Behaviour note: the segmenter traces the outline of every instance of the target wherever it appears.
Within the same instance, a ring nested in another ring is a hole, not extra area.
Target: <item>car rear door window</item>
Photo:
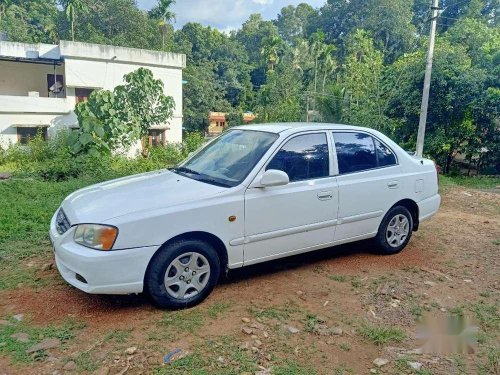
[[[325,177],[329,176],[329,153],[327,139],[325,133],[317,133],[313,134],[306,134],[297,136],[287,141],[284,145],[267,165],[266,170],[274,169],[283,171],[287,173],[291,182]]]
[[[397,164],[397,162],[396,158],[394,154],[387,146],[376,139],[374,139],[376,151],[377,158],[378,162],[378,166],[381,167],[393,165]]]
[[[373,139],[370,135],[364,133],[346,132],[335,132],[334,135],[339,171],[340,174],[350,173],[375,168],[377,167],[377,161]]]

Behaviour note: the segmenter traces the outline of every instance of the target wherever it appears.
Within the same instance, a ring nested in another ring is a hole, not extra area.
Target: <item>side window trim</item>
[[[297,181],[290,181],[289,185],[296,183],[302,183],[306,181],[317,180],[319,179],[330,178],[334,176],[332,168],[332,157],[333,157],[329,134],[329,130],[315,130],[313,131],[306,131],[298,133],[292,134],[284,139],[276,148],[266,161],[260,170],[255,177],[254,180],[255,181],[265,172],[268,165],[273,159],[275,156],[283,147],[286,144],[291,140],[297,137],[312,134],[324,134],[327,141],[329,156],[329,175],[327,176],[301,180]]]
[[[334,148],[335,154],[334,156],[337,168],[337,176],[343,175],[347,175],[357,173],[362,173],[379,169],[386,168],[394,167],[399,165],[399,160],[397,155],[390,146],[389,146],[384,142],[374,135],[370,133],[362,131],[354,130],[331,130],[332,142]],[[377,162],[377,167],[356,171],[344,173],[341,174],[338,165],[338,159],[336,151],[335,142],[335,133],[361,133],[371,137],[374,146],[375,154]],[[383,145],[388,148],[395,157],[396,163],[391,165],[382,166],[378,166],[379,164],[378,156],[376,151],[376,147],[375,140],[379,141]]]

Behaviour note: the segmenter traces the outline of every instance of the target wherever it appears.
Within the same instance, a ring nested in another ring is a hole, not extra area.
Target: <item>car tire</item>
[[[378,253],[385,255],[390,255],[398,253],[404,249],[408,243],[411,237],[413,229],[413,217],[407,208],[403,206],[395,206],[388,211],[381,223],[377,235],[374,240],[377,247]]]
[[[210,294],[219,279],[221,266],[219,257],[212,245],[200,240],[180,240],[167,245],[158,251],[151,260],[146,273],[144,289],[158,307],[173,309],[187,308],[200,303]]]

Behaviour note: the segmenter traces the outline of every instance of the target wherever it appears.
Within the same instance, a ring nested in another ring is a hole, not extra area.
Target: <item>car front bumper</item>
[[[52,218],[49,235],[53,245],[56,267],[65,281],[84,292],[96,294],[124,294],[139,293],[143,291],[145,273],[149,262],[160,246],[151,246],[121,250],[101,251],[88,248],[74,242],[73,238],[75,227],[71,227],[68,231],[60,235],[57,231],[55,225],[55,214]]]

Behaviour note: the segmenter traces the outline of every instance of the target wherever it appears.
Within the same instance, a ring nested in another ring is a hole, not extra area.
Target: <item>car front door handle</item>
[[[318,193],[317,196],[319,200],[329,200],[333,198],[333,192],[331,191],[323,191]]]
[[[388,183],[387,186],[391,189],[397,188],[399,186],[399,182],[397,181],[392,181]]]

